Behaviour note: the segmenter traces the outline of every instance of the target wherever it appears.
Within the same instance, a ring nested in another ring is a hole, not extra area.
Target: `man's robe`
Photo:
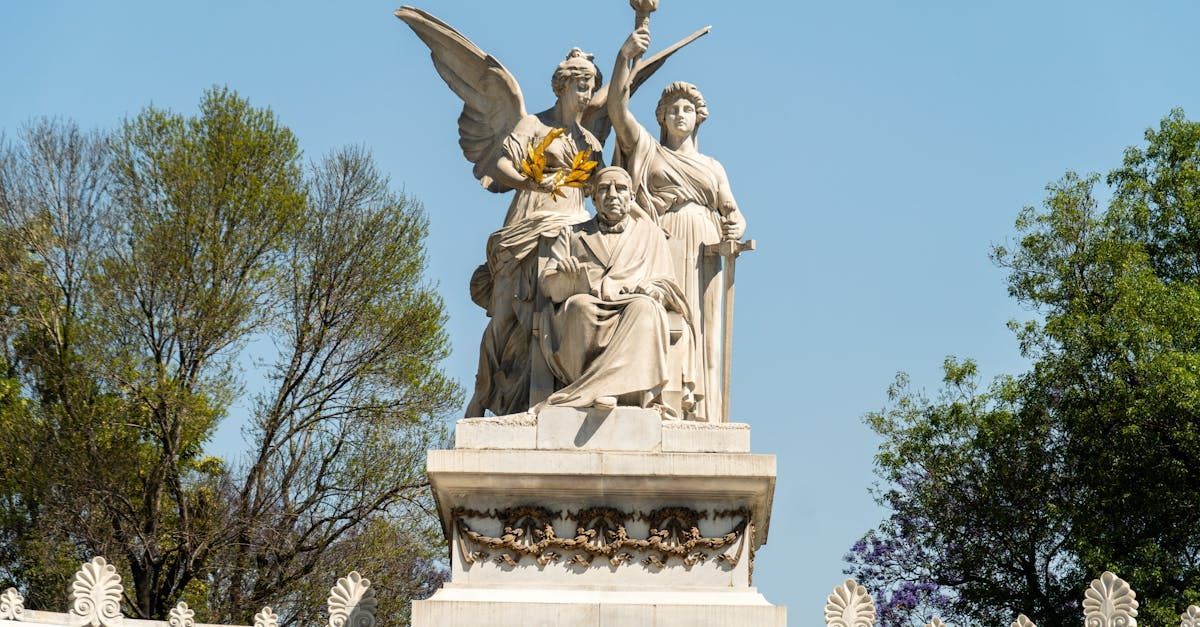
[[[582,189],[563,187],[564,198],[524,189],[515,190],[502,228],[492,234],[485,245],[486,262],[476,270],[471,279],[470,290],[473,301],[486,309],[489,320],[481,339],[475,389],[466,411],[467,417],[481,417],[489,410],[496,415],[519,413],[529,409],[531,346],[537,273],[537,249],[542,237],[551,237],[564,226],[588,220]],[[546,113],[526,116],[503,142],[503,155],[514,164],[520,164],[527,155],[528,147],[544,138],[554,127],[563,126]],[[547,178],[569,166],[579,150],[590,149],[593,159],[601,160],[602,143],[584,129],[583,142],[577,142],[570,132],[556,138],[545,151]],[[491,191],[505,191],[505,187],[495,182]]]
[[[544,311],[542,349],[552,373],[565,385],[546,400],[547,405],[591,407],[599,396],[614,396],[622,403],[648,407],[658,404],[671,369],[668,360],[670,337],[668,309],[682,314],[690,330],[691,315],[687,301],[674,279],[674,271],[664,232],[649,220],[627,218],[619,225],[621,232],[605,232],[596,218],[561,230],[551,249],[550,257],[540,278],[540,288],[553,305]],[[693,350],[685,350],[689,363],[683,366],[685,391],[692,387],[696,370]],[[582,271],[574,275],[558,271],[558,261],[572,256],[579,259]],[[692,343],[690,331],[681,341]]]

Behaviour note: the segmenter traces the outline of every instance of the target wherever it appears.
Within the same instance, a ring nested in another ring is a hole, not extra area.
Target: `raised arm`
[[[631,80],[633,66],[649,47],[649,32],[647,28],[640,28],[632,33],[620,48],[609,87],[607,99],[608,114],[612,124],[617,133],[618,146],[632,146],[637,141],[638,124],[628,107],[631,90]]]

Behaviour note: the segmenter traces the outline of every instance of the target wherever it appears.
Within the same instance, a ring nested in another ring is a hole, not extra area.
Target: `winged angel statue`
[[[550,80],[556,104],[540,113],[528,114],[517,79],[494,57],[486,53],[453,28],[424,11],[406,5],[395,12],[429,48],[436,71],[464,104],[458,125],[462,153],[474,165],[473,174],[487,190],[497,193],[515,191],[501,228],[490,236],[485,247],[486,260],[473,274],[470,285],[472,300],[486,310],[490,319],[482,337],[474,393],[466,412],[466,416],[501,415],[525,412],[530,407],[531,339],[537,284],[537,250],[542,237],[556,235],[563,227],[586,221],[589,217],[584,205],[584,186],[592,170],[603,166],[601,151],[611,128],[600,74],[591,55],[575,47],[556,68]],[[676,51],[709,31],[706,27],[653,56],[638,61],[629,86],[634,91]]]

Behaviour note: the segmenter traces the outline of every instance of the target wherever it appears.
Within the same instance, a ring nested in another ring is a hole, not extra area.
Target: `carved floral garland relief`
[[[705,537],[699,529],[698,520],[709,518],[709,513],[682,507],[664,507],[646,514],[641,512],[626,512],[610,507],[594,507],[573,511],[551,511],[543,507],[529,505],[500,510],[480,511],[456,507],[452,512],[464,561],[467,566],[491,558],[498,564],[514,567],[525,557],[533,558],[540,567],[559,562],[585,568],[591,566],[596,558],[604,558],[614,568],[636,561],[631,551],[649,552],[639,563],[653,569],[663,569],[671,558],[679,558],[687,569],[712,558],[732,569],[742,558],[746,536],[754,533],[750,509],[742,508],[712,512],[712,519],[730,518],[735,521],[729,532],[717,537]],[[487,519],[500,521],[504,531],[498,538],[472,530],[466,519]],[[574,538],[557,537],[553,525],[554,520],[572,520],[578,527]],[[629,521],[648,522],[649,530],[645,538],[630,537],[626,527]]]

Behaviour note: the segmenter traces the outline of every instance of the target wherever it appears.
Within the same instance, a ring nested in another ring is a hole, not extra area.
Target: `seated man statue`
[[[632,180],[622,168],[607,167],[594,174],[592,199],[598,215],[580,224],[564,227],[551,247],[550,256],[539,277],[541,291],[553,305],[544,309],[542,350],[551,371],[564,386],[548,397],[545,405],[610,409],[618,405],[662,408],[661,393],[671,370],[668,360],[670,337],[668,311],[678,312],[691,327],[687,301],[677,283],[663,229],[647,219],[633,217]],[[684,412],[691,407],[690,390],[696,368],[684,366]],[[690,362],[695,351],[687,350]],[[692,342],[690,332],[683,341]]]

